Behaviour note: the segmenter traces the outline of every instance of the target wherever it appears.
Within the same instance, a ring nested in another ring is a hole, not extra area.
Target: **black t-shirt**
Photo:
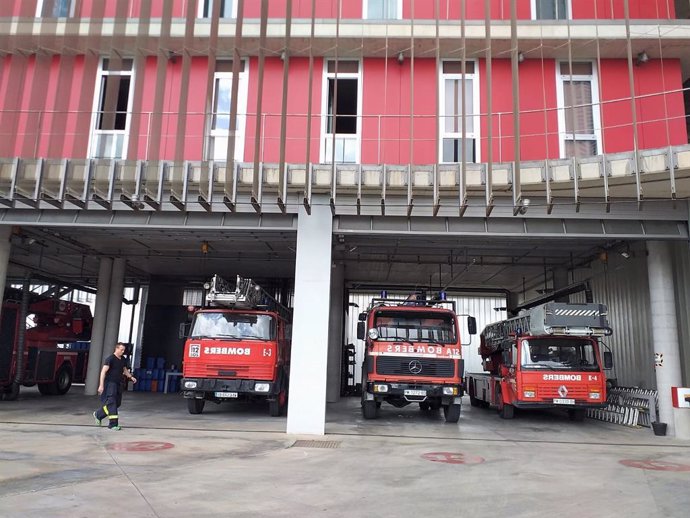
[[[113,354],[104,359],[104,365],[110,366],[108,370],[105,377],[105,382],[113,382],[120,383],[122,379],[124,368],[127,367],[127,361],[124,357],[118,358]]]

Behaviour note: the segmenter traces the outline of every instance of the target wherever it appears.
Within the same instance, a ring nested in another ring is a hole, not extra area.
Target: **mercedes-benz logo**
[[[413,360],[408,363],[409,371],[413,374],[418,374],[422,372],[422,365],[420,361],[416,360]]]

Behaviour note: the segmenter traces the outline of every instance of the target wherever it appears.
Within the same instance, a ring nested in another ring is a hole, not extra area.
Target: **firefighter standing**
[[[123,375],[135,384],[137,381],[127,367],[127,360],[123,357],[126,348],[123,343],[117,343],[113,354],[107,357],[104,362],[100,375],[100,380],[98,390],[103,406],[97,410],[92,414],[95,420],[96,424],[100,426],[103,419],[108,416],[109,422],[108,428],[111,430],[120,430],[118,419],[118,409],[121,405],[122,393],[121,383]]]

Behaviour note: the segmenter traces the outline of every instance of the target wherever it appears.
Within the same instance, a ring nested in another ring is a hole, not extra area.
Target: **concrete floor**
[[[0,402],[0,517],[85,517],[119,515],[139,517],[240,516],[431,517],[505,515],[513,517],[568,516],[687,517],[690,511],[690,443],[654,436],[648,428],[632,429],[590,420],[575,424],[559,413],[523,413],[511,421],[500,420],[494,411],[465,407],[458,425],[445,424],[441,413],[424,414],[414,405],[399,410],[384,404],[378,420],[363,421],[355,397],[328,406],[326,437],[298,437],[285,435],[285,418],[268,418],[267,406],[236,403],[217,406],[209,403],[201,416],[188,415],[184,400],[178,395],[127,393],[120,413],[123,431],[115,432],[94,426],[90,413],[98,404],[97,398],[84,396],[81,387],[74,387],[66,397],[43,397],[34,389],[23,389],[18,402]],[[640,460],[647,469],[634,467]],[[633,468],[620,463],[632,460]]]

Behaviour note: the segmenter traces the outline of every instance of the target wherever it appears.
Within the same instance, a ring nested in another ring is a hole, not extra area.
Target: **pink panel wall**
[[[520,148],[521,160],[536,160],[559,157],[558,119],[556,110],[557,100],[555,76],[555,62],[551,60],[546,61],[542,64],[541,60],[525,60],[519,67],[520,93],[520,123],[521,143]],[[513,95],[505,91],[507,95]]]
[[[572,2],[572,13],[574,19],[619,19],[624,18],[624,0],[576,0]],[[674,0],[629,0],[630,19],[666,19],[675,18],[675,9]]]
[[[652,60],[643,66],[634,68],[634,79],[638,125],[638,143],[641,150],[688,143],[685,122],[682,89],[682,77],[680,63],[676,60]],[[627,60],[603,60],[600,75],[600,86],[602,106],[602,122],[604,129],[604,151],[608,153],[630,151],[633,147],[632,115]]]

